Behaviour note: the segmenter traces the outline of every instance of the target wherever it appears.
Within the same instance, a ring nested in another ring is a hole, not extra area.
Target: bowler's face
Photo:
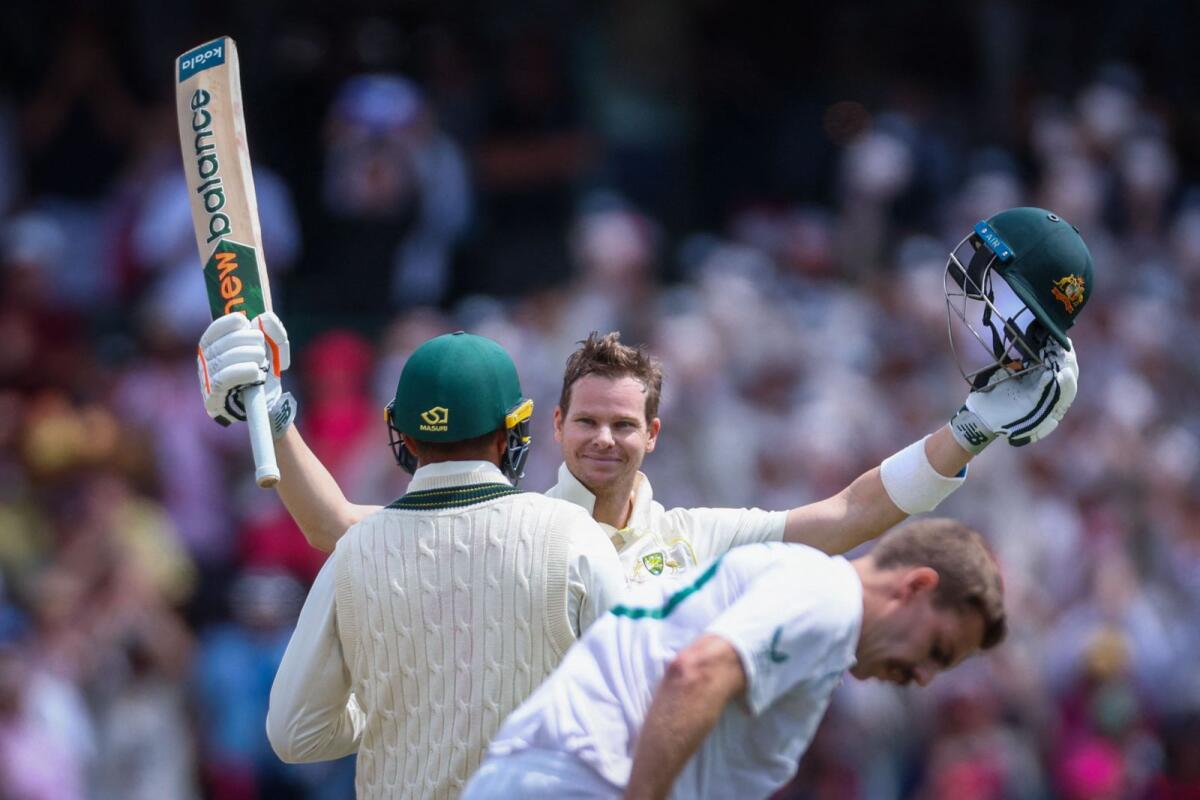
[[[862,642],[857,663],[850,673],[861,679],[873,677],[902,685],[914,683],[924,687],[939,673],[955,666],[979,649],[984,635],[984,621],[982,615],[974,611],[964,612],[933,606],[931,590],[910,596],[889,615],[886,625],[874,642]]]
[[[645,416],[646,389],[641,382],[631,377],[609,378],[588,374],[575,382],[570,390],[569,405],[564,414],[561,408],[555,407],[555,438],[561,444],[565,462],[574,476],[595,494],[601,495],[611,491],[628,491],[647,453],[654,449],[660,425],[658,418],[648,422]]]

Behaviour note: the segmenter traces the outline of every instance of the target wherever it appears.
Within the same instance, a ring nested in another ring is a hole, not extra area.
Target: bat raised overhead
[[[244,313],[250,320],[272,307],[244,119],[236,45],[230,37],[221,37],[185,52],[176,59],[176,101],[182,155],[198,249],[213,318],[230,313]],[[263,487],[271,487],[280,479],[262,385],[247,388],[242,392],[256,470],[256,482]]]

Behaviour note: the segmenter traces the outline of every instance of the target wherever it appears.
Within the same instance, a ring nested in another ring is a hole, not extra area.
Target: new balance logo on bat
[[[206,108],[212,99],[210,93],[199,88],[192,95],[190,107],[193,112],[191,126],[196,135],[194,144],[196,171],[202,181],[195,190],[202,196],[204,209],[208,215],[206,243],[211,243],[233,233],[229,216],[221,211],[226,203],[224,186],[220,173],[220,163],[213,135],[213,116]]]
[[[265,310],[257,254],[254,248],[224,238],[217,244],[204,269],[210,309],[214,317],[234,312],[242,312],[252,319]]]
[[[225,300],[224,313],[227,314],[240,309],[236,308],[245,303],[245,299],[242,295],[243,284],[240,278],[235,274],[239,267],[236,252],[220,252],[213,254],[217,261],[218,275],[218,281],[221,297]]]

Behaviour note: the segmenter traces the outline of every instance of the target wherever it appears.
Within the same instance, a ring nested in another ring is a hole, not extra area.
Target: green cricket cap
[[[1066,332],[1073,324],[1092,293],[1094,285],[1092,256],[1077,229],[1054,213],[1041,208],[1019,207],[998,213],[980,225],[989,225],[994,233],[1011,251],[1011,257],[1001,260],[995,268],[1018,296],[1064,347],[1070,347]],[[998,249],[993,242],[988,244],[994,251]]]
[[[501,345],[487,338],[460,331],[436,337],[419,346],[407,360],[398,382],[392,413],[393,425],[401,432],[419,441],[438,442],[454,442],[481,436],[504,427],[507,412],[522,401],[522,393],[516,368],[510,356]]]

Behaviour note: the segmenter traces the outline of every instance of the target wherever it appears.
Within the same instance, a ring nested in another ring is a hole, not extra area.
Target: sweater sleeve
[[[363,732],[365,716],[351,692],[351,680],[337,632],[334,593],[335,557],[331,557],[320,571],[306,600],[272,686],[266,723],[268,738],[278,757],[289,764],[340,758],[356,751]]]
[[[571,625],[577,638],[596,620],[617,604],[626,587],[624,572],[614,547],[602,528],[586,515],[581,515],[569,541],[568,556],[568,605]]]

